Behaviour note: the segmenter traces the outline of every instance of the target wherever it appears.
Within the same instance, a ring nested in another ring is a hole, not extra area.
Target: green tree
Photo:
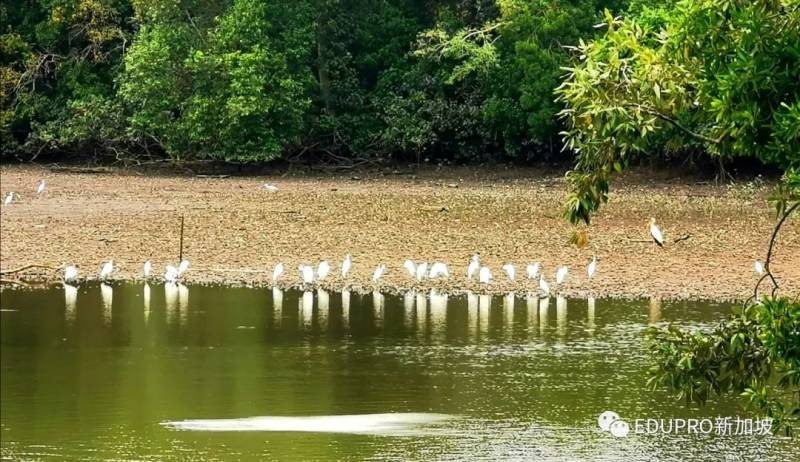
[[[607,199],[608,183],[613,171],[620,171],[634,159],[663,150],[675,152],[701,151],[723,162],[734,157],[747,156],[784,168],[800,163],[799,134],[800,82],[800,4],[799,0],[763,1],[727,0],[681,0],[670,15],[648,14],[642,22],[636,17],[616,19],[606,12],[606,33],[592,42],[581,42],[576,49],[578,59],[557,91],[558,100],[566,106],[561,113],[567,125],[564,135],[565,147],[578,153],[577,167],[570,175],[571,193],[566,206],[566,216],[573,222],[589,222],[591,215]]]
[[[772,199],[779,218],[771,239],[765,263],[765,273],[755,286],[753,297],[728,320],[710,333],[684,331],[674,326],[662,329],[652,328],[648,331],[650,353],[656,361],[651,370],[649,384],[654,388],[665,387],[676,392],[688,401],[703,404],[711,397],[728,394],[739,394],[748,406],[760,414],[773,418],[777,428],[783,427],[786,433],[791,434],[800,424],[800,302],[779,296],[779,286],[770,268],[770,264],[781,226],[800,208],[800,173],[790,169]],[[762,291],[761,286],[771,282],[772,289]]]

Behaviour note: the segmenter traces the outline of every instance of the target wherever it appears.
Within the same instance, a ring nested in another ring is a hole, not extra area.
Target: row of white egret
[[[412,282],[450,278],[450,272],[447,262],[417,262],[407,259],[402,265]],[[325,282],[331,275],[331,264],[326,260],[321,260],[315,269],[312,265],[301,264],[298,268],[300,279],[304,287]],[[466,280],[471,281],[476,280],[481,284],[490,284],[494,278],[490,267],[481,265],[479,255],[475,254],[471,259],[466,269]],[[545,296],[550,294],[550,286],[542,273],[540,263],[534,262],[526,265],[526,275],[529,280],[538,281],[539,290]],[[178,282],[190,266],[189,260],[183,259],[177,267],[171,264],[166,265],[162,280],[171,283]],[[100,281],[109,282],[117,268],[112,258],[101,265],[98,275]],[[64,282],[73,283],[79,281],[79,269],[73,265],[66,265],[64,269]],[[342,281],[347,281],[353,264],[352,256],[348,254],[341,263],[340,274]],[[558,266],[554,276],[556,288],[565,282],[569,273],[568,266]],[[278,262],[272,270],[272,284],[277,285],[285,274],[285,264]],[[512,263],[505,263],[501,268],[510,282],[517,282],[517,269]],[[387,264],[379,264],[373,272],[372,279],[373,283],[378,283],[388,270]],[[147,260],[142,267],[142,276],[146,281],[154,277],[153,264]],[[587,278],[592,279],[597,271],[598,260],[594,256],[586,268]]]

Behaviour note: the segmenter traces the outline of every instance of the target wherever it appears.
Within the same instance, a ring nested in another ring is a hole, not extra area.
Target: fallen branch
[[[693,236],[690,234],[688,234],[677,238],[672,242],[675,243],[676,243],[690,239]]]
[[[55,271],[58,269],[50,266],[38,264],[29,264],[21,267],[9,270],[0,270],[0,275],[5,275],[12,274],[24,271],[28,269],[34,268],[49,269]]]

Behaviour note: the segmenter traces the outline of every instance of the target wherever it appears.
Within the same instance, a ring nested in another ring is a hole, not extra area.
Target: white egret
[[[526,271],[528,279],[533,279],[537,277],[539,273],[540,269],[540,263],[538,262],[533,262],[535,263],[528,264],[526,268]]]
[[[313,284],[314,275],[313,268],[308,265],[299,265],[298,270],[300,271],[303,284]]]
[[[412,278],[416,277],[416,272],[417,268],[415,263],[412,261],[408,259],[406,259],[403,264],[403,267],[407,270],[409,274]]]
[[[350,254],[347,254],[345,258],[342,263],[341,270],[341,276],[343,279],[346,278],[352,266],[352,258]]]
[[[446,263],[440,262],[436,262],[431,265],[429,274],[429,278],[433,279],[441,276],[447,278],[449,277],[449,271],[447,267]]]
[[[79,272],[78,268],[73,265],[67,265],[64,270],[64,282],[72,282],[76,280],[78,276]]]
[[[272,275],[272,280],[273,284],[275,284],[283,273],[284,271],[284,265],[281,261],[275,265]]]
[[[763,275],[764,273],[764,267],[762,262],[758,260],[756,260],[754,266],[755,272],[759,275]]]
[[[178,270],[174,265],[168,264],[165,268],[165,272],[163,276],[165,282],[174,284],[178,280],[179,276]]]
[[[380,264],[375,270],[373,273],[372,281],[374,282],[378,282],[380,278],[384,275],[387,269],[386,265],[384,264]]]
[[[596,273],[597,267],[597,261],[596,256],[593,256],[592,260],[589,264],[587,268],[587,274],[589,279],[592,279]]]
[[[36,190],[36,193],[39,194],[43,193],[45,191],[46,185],[46,180],[42,179],[39,184]]]
[[[479,257],[476,253],[472,258],[468,266],[467,271],[467,279],[472,280],[474,276],[478,273],[480,268]]]
[[[545,280],[542,274],[539,277],[539,288],[542,293],[545,297],[548,297],[550,293],[550,289],[549,285]]]
[[[190,263],[188,260],[184,259],[179,264],[178,269],[177,267],[178,275],[179,277],[188,270]]]
[[[263,185],[263,187],[264,189],[269,192],[274,193],[279,191],[278,187],[270,183],[267,183]]]
[[[560,266],[557,271],[556,276],[556,286],[558,286],[562,284],[566,279],[568,274],[568,268],[565,266]]]
[[[143,267],[143,275],[145,279],[149,278],[151,274],[152,270],[152,265],[150,261],[149,260],[144,262]]]
[[[5,197],[3,202],[4,206],[7,206],[11,204],[15,196],[18,196],[18,194],[14,192],[8,192]]]
[[[102,265],[99,275],[99,280],[106,280],[110,277],[114,270],[113,258]]]
[[[317,279],[318,281],[322,281],[326,278],[330,271],[330,266],[327,260],[323,260],[318,264],[317,273]]]
[[[656,224],[655,218],[651,218],[649,228],[650,233],[654,241],[659,247],[663,247],[664,241],[663,235],[661,231]]]
[[[416,266],[416,277],[417,281],[420,281],[425,278],[427,271],[428,266],[427,262],[423,262]]]
[[[492,277],[491,271],[489,267],[484,266],[480,268],[479,273],[479,282],[483,284],[487,284],[491,281]]]
[[[510,281],[514,281],[516,276],[516,270],[512,263],[507,263],[502,266],[503,271],[505,272],[507,276]]]

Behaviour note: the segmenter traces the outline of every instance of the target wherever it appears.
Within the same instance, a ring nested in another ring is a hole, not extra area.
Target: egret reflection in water
[[[654,297],[649,300],[649,324],[653,325],[657,324],[661,319],[661,300]]]
[[[341,293],[342,317],[344,327],[347,327],[350,317],[350,301],[351,295],[350,290],[345,289]]]
[[[64,293],[66,316],[67,319],[73,320],[75,317],[77,302],[78,292],[78,288],[70,284],[64,283]]]
[[[278,324],[282,320],[283,312],[283,290],[277,287],[272,288],[273,311],[273,315]]]
[[[101,283],[100,287],[101,291],[101,296],[103,307],[103,315],[107,322],[110,322],[112,317],[113,293],[113,287],[110,285],[105,283]]]
[[[593,333],[595,328],[595,298],[590,296],[587,300],[587,326],[590,332]]]
[[[558,334],[562,337],[566,335],[567,317],[567,300],[564,296],[559,295],[556,300],[556,308],[557,330]]]

